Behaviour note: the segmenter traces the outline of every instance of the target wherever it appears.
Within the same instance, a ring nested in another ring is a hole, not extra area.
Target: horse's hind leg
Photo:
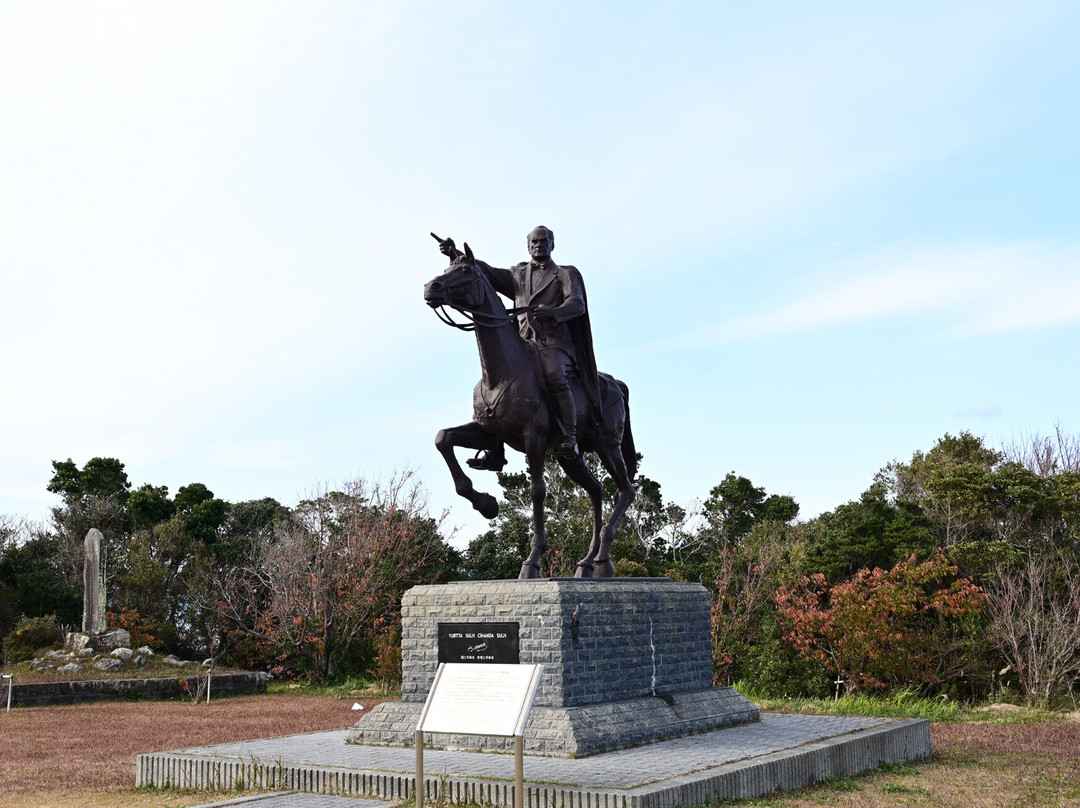
[[[613,577],[614,569],[610,557],[610,544],[614,537],[619,522],[635,496],[635,489],[620,447],[617,445],[599,448],[598,452],[601,462],[616,484],[618,491],[618,497],[609,519],[600,530],[599,539],[599,547],[595,557],[595,562],[597,566],[596,577]],[[603,564],[603,572],[599,567]]]
[[[438,450],[443,456],[453,478],[456,492],[461,496],[469,500],[473,507],[488,519],[494,519],[498,513],[498,502],[493,496],[475,490],[471,480],[463,471],[454,453],[454,447],[459,446],[471,449],[494,449],[498,442],[495,436],[483,429],[476,421],[464,425],[440,430],[436,436],[435,443]]]
[[[519,575],[519,580],[535,579],[540,577],[540,560],[547,547],[544,505],[546,494],[546,483],[544,479],[544,459],[546,451],[546,443],[535,434],[527,438],[526,449],[527,466],[530,479],[530,491],[533,513],[533,535],[530,556],[523,562]]]
[[[603,487],[587,466],[581,456],[571,460],[558,459],[559,464],[570,479],[584,489],[590,498],[593,515],[593,530],[587,554],[578,563],[574,578],[587,578],[594,577],[594,562],[600,549],[600,530],[602,522]],[[595,577],[612,577],[613,570],[605,575],[601,569]]]

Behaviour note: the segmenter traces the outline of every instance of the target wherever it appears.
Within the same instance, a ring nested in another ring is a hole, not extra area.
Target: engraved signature
[[[468,648],[466,653],[475,653],[481,651],[486,650],[488,646],[486,642],[471,646]]]

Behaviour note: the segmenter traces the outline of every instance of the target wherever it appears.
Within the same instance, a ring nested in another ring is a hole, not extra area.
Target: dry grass
[[[182,702],[116,702],[24,709],[0,714],[0,804],[5,808],[87,808],[105,805],[118,808],[182,808],[211,800],[205,793],[134,790],[135,756],[140,753],[346,727],[354,723],[353,699],[292,693],[227,698],[205,706]],[[747,805],[789,808],[832,805],[841,808],[877,808],[901,806],[938,806],[950,808],[1033,806],[1072,808],[1080,805],[1080,722],[1046,721],[1035,723],[934,723],[932,733],[934,755],[932,761],[809,788],[793,794],[749,801]],[[360,699],[367,710],[378,701]]]
[[[0,803],[6,808],[86,808],[105,805],[126,808],[178,808],[207,801],[207,794],[135,791],[135,757],[141,753],[349,727],[358,715],[350,710],[353,700],[324,696],[292,694],[270,694],[222,699],[208,705],[179,701],[110,702],[18,709],[0,715]],[[361,701],[368,710],[376,701]]]
[[[787,796],[749,801],[749,805],[777,808],[810,808],[814,806],[835,806],[839,808],[891,808],[897,806],[919,806],[949,808],[1009,808],[1013,806],[1043,806],[1047,808],[1075,808],[1080,805],[1080,723],[1055,721],[1032,724],[936,723],[932,725],[932,761],[811,787]]]

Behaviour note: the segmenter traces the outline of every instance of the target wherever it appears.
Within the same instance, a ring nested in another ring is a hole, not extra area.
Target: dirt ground
[[[0,804],[5,808],[182,808],[208,801],[206,793],[141,790],[134,789],[135,759],[139,753],[347,727],[356,721],[352,698],[282,693],[224,699],[208,705],[185,702],[116,702],[22,709],[0,714]],[[746,805],[800,808],[819,806],[874,808],[881,806],[944,806],[962,808],[1019,806],[1080,807],[1080,722],[1026,724],[961,723],[932,725],[933,760],[924,763],[824,784],[798,792],[749,801]],[[360,701],[369,710],[377,701]]]
[[[0,714],[0,804],[5,808],[85,808],[107,805],[123,808],[176,808],[208,801],[205,793],[135,791],[135,757],[141,753],[349,727],[360,713],[351,711],[354,699],[280,693],[229,698],[198,706],[187,701],[106,702],[20,709]],[[377,701],[360,701],[369,710]]]

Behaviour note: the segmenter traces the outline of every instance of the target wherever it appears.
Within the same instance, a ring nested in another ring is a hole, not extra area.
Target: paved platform
[[[670,808],[760,796],[777,789],[789,790],[830,778],[842,778],[889,763],[896,764],[927,758],[931,752],[928,721],[851,717],[764,714],[760,722],[578,759],[524,756],[525,805],[534,808]],[[163,787],[216,789],[222,791],[274,789],[299,793],[230,800],[224,794],[215,805],[237,805],[246,808],[362,808],[370,803],[356,797],[395,802],[413,797],[415,782],[415,752],[413,748],[347,745],[345,729],[138,756],[136,784]],[[513,755],[428,749],[425,753],[425,799],[512,806],[514,769]]]

